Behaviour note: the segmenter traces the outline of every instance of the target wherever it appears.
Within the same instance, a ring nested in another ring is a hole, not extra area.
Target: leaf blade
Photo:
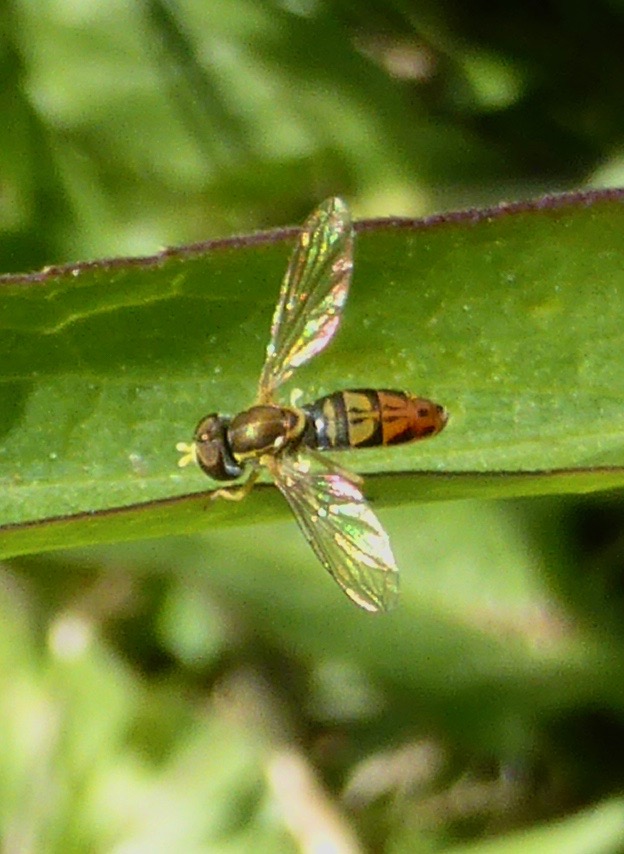
[[[612,192],[560,199],[425,222],[385,221],[359,224],[353,289],[340,334],[329,351],[298,371],[296,381],[310,398],[337,388],[364,385],[402,388],[436,399],[451,411],[447,431],[429,443],[348,454],[340,460],[362,473],[396,474],[381,499],[388,503],[465,495],[468,473],[481,474],[468,491],[491,495],[523,495],[522,472],[539,493],[621,487],[620,467],[624,466],[624,361],[618,358],[624,339],[624,272],[620,242],[624,216],[621,195]],[[163,500],[211,487],[200,472],[177,470],[175,442],[189,438],[194,423],[209,410],[237,411],[252,402],[273,308],[294,230],[166,252],[154,258],[84,264],[25,277],[5,277],[0,288],[0,485],[0,522],[6,525]],[[141,523],[133,521],[132,532],[153,531],[148,504]],[[246,517],[259,512],[256,500],[246,506]],[[431,472],[427,487],[422,487],[423,472]],[[443,489],[436,478],[450,476]],[[218,514],[220,524],[233,509]]]

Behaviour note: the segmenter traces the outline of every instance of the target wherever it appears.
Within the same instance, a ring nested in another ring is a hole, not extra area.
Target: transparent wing
[[[320,473],[311,473],[307,459],[284,456],[267,462],[278,487],[289,503],[300,526],[321,562],[348,596],[359,606],[369,611],[387,611],[396,605],[399,591],[399,575],[387,534],[355,483],[350,480],[343,471],[329,469]]]
[[[323,202],[310,216],[302,228],[283,281],[271,328],[271,335],[259,384],[258,402],[267,402],[272,398],[274,390],[286,380],[294,370],[320,352],[329,342],[337,330],[348,293],[353,263],[353,229],[348,208],[339,198],[330,198]]]

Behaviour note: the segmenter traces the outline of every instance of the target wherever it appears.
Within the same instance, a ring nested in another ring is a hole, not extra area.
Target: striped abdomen
[[[333,393],[303,407],[309,421],[302,440],[305,445],[321,450],[355,448],[397,444],[424,438],[440,432],[446,424],[447,415],[443,407],[426,399],[418,398],[405,392],[389,390],[356,389]]]

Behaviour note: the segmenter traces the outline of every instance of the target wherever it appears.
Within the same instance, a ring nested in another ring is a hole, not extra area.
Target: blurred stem
[[[227,166],[241,157],[249,158],[251,152],[246,140],[245,126],[230,107],[232,101],[221,97],[217,86],[198,57],[197,49],[192,37],[185,27],[177,4],[168,0],[144,0],[147,21],[150,29],[156,37],[152,44],[157,60],[156,65],[170,93],[170,98],[182,121],[205,155],[208,163],[218,168]]]
[[[221,683],[215,697],[219,711],[245,729],[257,735],[265,748],[264,770],[271,794],[283,822],[303,854],[320,854],[325,851],[334,854],[359,854],[363,851],[349,822],[324,786],[309,760],[298,745],[297,726],[286,700],[270,682],[256,670],[244,669],[231,674]]]

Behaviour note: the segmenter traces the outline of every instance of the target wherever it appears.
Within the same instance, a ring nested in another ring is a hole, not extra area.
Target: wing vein
[[[270,338],[258,389],[258,401],[270,402],[276,389],[291,376],[294,370],[324,349],[336,333],[347,297],[353,265],[353,229],[348,208],[339,198],[329,198],[312,213],[301,230],[280,290],[280,295],[273,318]]]
[[[387,534],[356,484],[343,471],[310,472],[309,459],[284,455],[270,461],[269,466],[276,484],[288,502],[304,534],[323,565],[347,595],[359,606],[370,611],[387,611],[396,605],[399,592],[398,571]]]

